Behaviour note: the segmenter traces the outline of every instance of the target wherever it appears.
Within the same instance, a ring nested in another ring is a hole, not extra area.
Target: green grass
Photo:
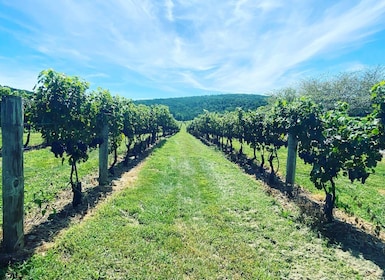
[[[42,144],[44,141],[40,133],[34,132],[36,133],[31,133],[30,138],[30,140],[28,146],[36,146]],[[27,137],[27,133],[24,133],[23,136],[23,140],[25,144]]]
[[[155,150],[142,167],[136,181],[98,207],[93,216],[70,228],[56,239],[55,243],[48,251],[35,255],[24,263],[6,268],[3,273],[5,279],[17,278],[28,279],[305,279],[364,279],[369,271],[373,272],[371,279],[380,279],[382,271],[372,263],[352,254],[327,245],[326,241],[317,237],[309,228],[296,222],[297,211],[291,212],[282,208],[273,198],[266,195],[259,182],[244,173],[234,164],[225,159],[219,151],[206,146],[183,131],[168,140],[163,147]]]
[[[385,187],[383,183],[385,178],[385,160],[383,159],[378,165],[374,174],[370,175],[364,185],[358,182],[351,183],[347,178],[341,175],[336,181],[337,195],[337,207],[347,212],[348,214],[357,216],[367,221],[375,224],[378,222],[385,226],[385,209],[384,205],[385,197]],[[324,191],[316,189],[310,179],[311,165],[304,164],[304,162],[299,158],[297,158],[296,176],[295,180],[298,185],[321,197],[324,197]],[[284,180],[286,173],[287,148],[282,148],[278,151],[279,163],[279,174]],[[254,156],[251,148],[244,144],[244,152],[250,157]],[[235,141],[234,145],[239,151],[240,144]],[[257,153],[257,160],[261,159]],[[277,161],[273,162],[277,167]]]
[[[32,132],[30,136],[30,141],[28,146],[35,146],[39,145],[43,143],[43,137],[42,139],[41,134],[36,132]],[[23,136],[23,143],[25,143],[27,138],[27,133],[24,133]],[[0,130],[0,148],[2,145],[1,127]]]

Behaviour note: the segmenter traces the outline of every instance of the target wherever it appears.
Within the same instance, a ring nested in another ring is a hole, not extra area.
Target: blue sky
[[[280,88],[293,85],[298,80],[326,73],[330,74],[361,69],[385,64],[385,0],[379,0],[275,0],[108,0],[0,0],[0,84],[31,90],[36,83],[39,72],[49,68],[74,76],[79,76],[90,83],[92,89],[99,87],[109,89],[111,93],[134,99],[140,99],[187,96],[220,93],[252,93],[265,94]]]

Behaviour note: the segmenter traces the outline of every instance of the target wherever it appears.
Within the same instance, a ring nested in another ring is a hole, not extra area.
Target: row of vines
[[[267,162],[270,169],[270,179],[274,180],[276,169],[274,163],[277,158],[277,150],[284,146],[288,146],[288,160],[287,167],[294,165],[294,171],[286,174],[286,183],[288,187],[288,194],[292,196],[292,184],[294,183],[295,163],[297,156],[312,167],[309,175],[314,186],[325,191],[324,215],[330,222],[333,218],[333,211],[336,199],[336,178],[341,174],[349,178],[351,182],[357,181],[364,183],[370,174],[374,173],[375,168],[382,157],[381,150],[385,149],[385,81],[375,85],[371,90],[372,112],[364,117],[353,117],[348,114],[349,109],[347,103],[339,103],[334,110],[323,110],[322,106],[305,97],[279,98],[272,104],[247,112],[241,109],[223,114],[214,113],[206,111],[189,124],[188,131],[195,136],[217,144],[228,152],[233,153],[233,140],[237,140],[241,144],[239,154],[243,153],[243,145],[248,144],[254,151],[254,159],[258,159],[259,168],[262,173]]]
[[[73,192],[73,206],[75,207],[81,203],[81,184],[78,177],[77,164],[87,161],[90,151],[98,147],[105,141],[103,135],[107,127],[108,141],[108,152],[114,154],[114,161],[108,171],[113,172],[114,166],[117,162],[117,150],[123,142],[127,148],[124,162],[128,163],[130,157],[136,157],[157,141],[160,135],[165,136],[174,134],[179,130],[179,126],[169,111],[168,107],[160,105],[149,106],[141,105],[135,105],[131,100],[118,96],[114,96],[107,90],[99,88],[89,92],[89,83],[75,76],[69,76],[50,69],[40,72],[33,94],[23,94],[24,112],[24,121],[26,130],[40,132],[45,143],[51,150],[56,157],[61,157],[63,163],[66,159],[70,166],[70,182]],[[2,96],[12,94],[11,90],[3,88]]]

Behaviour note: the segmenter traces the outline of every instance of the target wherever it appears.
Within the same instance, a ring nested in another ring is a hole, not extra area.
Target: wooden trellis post
[[[294,135],[290,134],[288,134],[288,152],[287,156],[286,175],[286,185],[288,189],[289,194],[291,195],[295,181],[296,166],[297,152],[298,141]]]
[[[24,244],[24,177],[23,154],[23,109],[21,97],[13,96],[3,96],[1,104],[2,147],[2,188],[3,210],[3,247],[7,253],[11,253],[23,248]]]
[[[100,145],[99,150],[99,185],[103,185],[107,184],[108,180],[108,137],[109,131],[108,124],[106,121],[103,126],[101,136],[104,142]]]

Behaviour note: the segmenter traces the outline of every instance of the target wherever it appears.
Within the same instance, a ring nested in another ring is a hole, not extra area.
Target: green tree
[[[42,136],[51,147],[51,151],[54,153],[56,157],[61,157],[64,161],[64,156],[67,156],[69,165],[71,166],[70,181],[73,193],[73,206],[75,207],[81,203],[82,194],[77,169],[77,164],[88,160],[88,151],[91,143],[95,143],[95,139],[97,132],[93,121],[96,117],[91,100],[86,94],[88,87],[88,83],[78,78],[59,73],[50,69],[42,71],[39,75],[37,83],[35,87],[35,92],[31,114],[32,122],[36,129],[41,132]]]
[[[309,96],[315,103],[320,104],[327,110],[330,110],[336,108],[338,102],[345,102],[349,104],[348,114],[352,116],[365,116],[372,112],[370,90],[373,85],[385,79],[385,67],[381,66],[377,67],[357,71],[345,72],[335,75],[323,75],[316,77],[302,80],[299,84],[298,91],[301,95]]]

